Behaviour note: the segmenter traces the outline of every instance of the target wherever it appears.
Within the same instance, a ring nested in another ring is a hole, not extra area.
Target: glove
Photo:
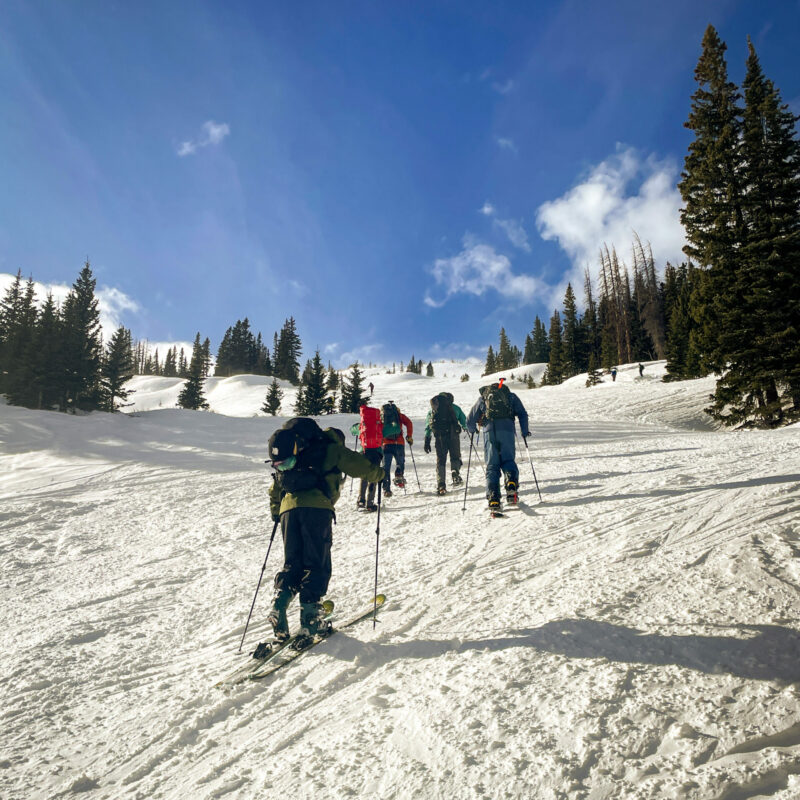
[[[413,445],[413,439],[410,435],[406,437],[408,445],[411,446]]]
[[[523,439],[526,439],[531,435],[529,431],[527,431],[522,434]]]
[[[280,520],[280,516],[276,514],[272,514],[272,520],[274,523],[278,523]]]
[[[425,453],[427,454],[431,453],[431,442],[430,437],[426,437],[424,441],[424,446],[423,448]]]

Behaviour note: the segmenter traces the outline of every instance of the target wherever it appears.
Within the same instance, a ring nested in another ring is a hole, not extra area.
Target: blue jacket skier
[[[467,430],[472,438],[479,426],[483,429],[486,472],[486,492],[490,508],[500,508],[500,492],[499,487],[500,473],[504,473],[507,502],[516,504],[519,482],[519,470],[515,461],[515,417],[518,421],[524,440],[530,435],[527,412],[516,394],[512,393],[501,378],[498,383],[481,388],[479,398],[472,408],[467,418]]]

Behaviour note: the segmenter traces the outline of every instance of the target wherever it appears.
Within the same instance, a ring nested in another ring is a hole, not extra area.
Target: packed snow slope
[[[527,452],[517,452],[522,475],[521,508],[502,520],[486,518],[482,466],[472,455],[468,492],[435,497],[434,458],[422,452],[422,423],[430,395],[449,388],[466,412],[478,395],[480,365],[442,362],[434,379],[372,370],[376,403],[392,398],[415,422],[414,466],[407,460],[408,489],[385,502],[380,519],[379,589],[389,597],[375,631],[370,623],[339,633],[269,680],[223,692],[213,684],[248,657],[236,653],[268,545],[266,440],[282,419],[257,415],[269,381],[249,375],[217,382],[209,392],[214,413],[175,410],[171,379],[137,378],[136,413],[77,417],[0,406],[0,549],[2,609],[0,668],[0,797],[5,798],[557,798],[703,798],[725,800],[800,797],[800,426],[767,432],[715,431],[700,413],[714,382],[660,383],[660,364],[622,366],[617,379],[587,390],[582,379],[531,391],[514,384],[531,417],[530,455],[542,491],[540,504]],[[337,509],[330,594],[343,617],[369,602],[375,573],[376,515],[358,514],[348,485]],[[245,651],[264,638],[271,580],[281,561],[277,541],[267,565]],[[331,416],[321,421],[348,429],[355,417]]]

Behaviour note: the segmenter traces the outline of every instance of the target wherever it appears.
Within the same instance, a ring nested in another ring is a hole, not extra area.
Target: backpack
[[[507,386],[495,383],[480,390],[483,397],[486,411],[484,416],[488,420],[511,419],[515,418],[511,403],[511,393]]]
[[[290,420],[270,437],[269,444],[270,461],[275,462],[283,461],[291,456],[296,456],[296,463],[292,468],[284,471],[277,471],[276,478],[284,492],[294,493],[317,489],[329,497],[330,491],[323,466],[330,440],[313,419],[302,417]]]
[[[430,403],[432,411],[431,422],[431,427],[434,433],[446,434],[458,427],[458,422],[453,405],[453,395],[448,392],[443,392],[431,398]]]
[[[359,436],[363,449],[381,448],[383,440],[383,429],[381,417],[381,411],[377,408],[370,407],[365,405],[361,407],[360,412],[361,422]]]
[[[402,429],[400,419],[399,411],[393,403],[382,405],[381,418],[383,424],[382,435],[384,439],[390,439],[402,435]]]

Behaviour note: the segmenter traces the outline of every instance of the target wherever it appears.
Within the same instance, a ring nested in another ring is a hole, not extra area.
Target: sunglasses
[[[292,455],[281,461],[273,461],[272,466],[279,471],[286,471],[292,469],[296,465],[297,459],[295,455]]]

